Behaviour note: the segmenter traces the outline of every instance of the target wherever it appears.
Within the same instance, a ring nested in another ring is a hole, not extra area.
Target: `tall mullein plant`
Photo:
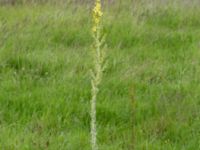
[[[91,72],[91,86],[92,84],[91,93],[91,144],[92,150],[98,150],[97,139],[97,133],[96,114],[96,105],[97,97],[99,90],[99,85],[102,79],[102,75],[105,67],[105,62],[104,64],[105,57],[103,48],[105,39],[103,35],[102,37],[101,31],[102,27],[101,22],[102,14],[103,16],[101,5],[101,0],[95,0],[95,5],[92,13],[93,17],[93,22],[92,33],[94,41],[94,47],[92,51],[93,61],[93,68]]]

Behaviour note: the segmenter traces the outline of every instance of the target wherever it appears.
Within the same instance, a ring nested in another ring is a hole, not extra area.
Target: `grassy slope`
[[[104,23],[108,47],[108,67],[105,73],[104,79],[98,101],[98,137],[101,150],[130,150],[133,142],[131,119],[131,103],[135,100],[135,111],[134,116],[135,136],[134,141],[135,149],[166,150],[192,150],[200,148],[200,112],[199,108],[200,102],[200,63],[200,50],[199,46],[200,32],[200,13],[195,9],[187,12],[181,9],[177,10],[170,7],[162,10],[156,9],[152,11],[142,11],[136,15],[129,9],[115,8],[106,11]],[[91,66],[90,47],[92,40],[90,34],[90,28],[89,11],[82,7],[75,8],[71,7],[35,6],[18,6],[14,7],[0,7],[0,149],[11,150],[37,149],[82,150],[90,149],[89,142],[90,79],[88,71]]]

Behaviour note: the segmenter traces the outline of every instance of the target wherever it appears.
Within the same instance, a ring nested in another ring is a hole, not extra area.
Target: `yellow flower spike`
[[[95,34],[96,32],[96,30],[93,30],[94,29],[97,29],[100,24],[101,16],[102,18],[103,13],[101,9],[101,4],[100,0],[96,0],[94,9],[93,10],[93,21],[94,23],[93,28],[92,30]]]

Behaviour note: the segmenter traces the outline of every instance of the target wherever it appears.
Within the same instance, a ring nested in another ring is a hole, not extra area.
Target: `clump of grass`
[[[94,9],[93,10],[93,26],[92,30],[94,41],[94,49],[92,52],[94,67],[91,72],[92,79],[91,80],[92,87],[91,92],[91,142],[92,150],[96,150],[98,149],[96,137],[97,137],[96,120],[96,105],[97,95],[99,91],[99,85],[102,79],[102,74],[105,67],[104,61],[105,59],[104,51],[102,49],[102,45],[104,45],[105,38],[102,38],[101,31],[101,18],[103,14],[101,8],[101,2],[100,0],[96,0]]]

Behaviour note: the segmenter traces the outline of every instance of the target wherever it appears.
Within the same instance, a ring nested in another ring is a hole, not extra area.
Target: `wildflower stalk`
[[[99,85],[101,81],[102,77],[102,74],[105,67],[104,62],[104,51],[102,51],[102,46],[104,43],[104,38],[101,38],[101,18],[103,14],[101,10],[101,2],[100,0],[96,0],[95,2],[95,6],[93,10],[93,25],[92,32],[94,40],[94,49],[96,49],[92,51],[94,64],[93,69],[91,72],[91,78],[92,76],[91,83],[92,87],[91,92],[91,144],[92,150],[98,150],[97,140],[96,113],[96,105],[97,97],[99,90]]]

